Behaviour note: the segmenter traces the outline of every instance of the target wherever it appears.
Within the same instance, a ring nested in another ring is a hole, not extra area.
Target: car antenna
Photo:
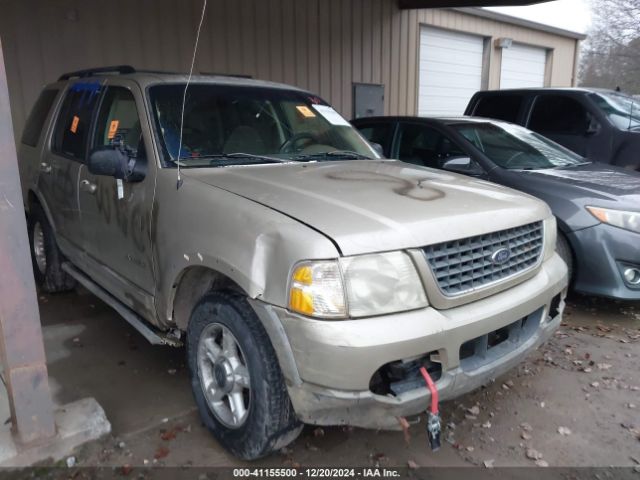
[[[180,166],[181,155],[182,147],[183,133],[184,113],[186,100],[187,90],[191,81],[194,67],[195,61],[201,29],[205,15],[207,4],[207,0],[204,0],[201,16],[197,30],[191,64],[188,78],[184,89],[181,110],[178,153],[177,156],[177,190],[181,187],[183,182],[181,177]]]

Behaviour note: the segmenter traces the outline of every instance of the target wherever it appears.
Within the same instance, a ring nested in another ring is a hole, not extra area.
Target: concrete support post
[[[0,359],[3,365],[10,403],[13,432],[18,443],[26,444],[52,437],[56,432],[37,300],[28,245],[28,239],[21,192],[4,60],[0,40]]]

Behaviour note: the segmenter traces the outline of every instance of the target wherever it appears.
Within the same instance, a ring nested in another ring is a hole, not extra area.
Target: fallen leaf
[[[418,467],[417,463],[416,462],[412,460],[408,460],[407,463],[408,467],[411,469],[417,469]]]
[[[572,431],[568,428],[563,426],[559,426],[557,431],[558,431],[559,434],[565,436],[571,435]]]
[[[411,437],[409,429],[411,427],[405,417],[398,417],[398,421],[403,431],[404,438],[405,444],[409,445],[411,441]]]
[[[495,460],[493,459],[489,459],[491,460],[485,460],[483,463],[484,467],[487,468],[493,468]]]
[[[156,451],[153,457],[157,460],[164,458],[168,456],[170,452],[169,449],[163,446],[160,446]]]

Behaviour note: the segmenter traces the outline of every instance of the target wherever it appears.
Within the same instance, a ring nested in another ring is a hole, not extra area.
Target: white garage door
[[[420,33],[419,112],[420,116],[453,115],[461,115],[472,95],[481,88],[483,59],[483,37],[422,26]]]
[[[501,75],[500,84],[500,88],[504,89],[509,88],[518,88],[543,87],[544,83],[546,59],[546,49],[518,44],[512,44],[511,48],[506,48],[502,49]]]

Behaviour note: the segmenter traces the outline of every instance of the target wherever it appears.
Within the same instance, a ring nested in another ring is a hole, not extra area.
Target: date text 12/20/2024
[[[395,478],[401,476],[399,469],[387,468],[367,467],[369,468],[241,468],[232,470],[234,478],[248,478],[252,477],[267,478],[290,478],[294,477],[325,478]]]

